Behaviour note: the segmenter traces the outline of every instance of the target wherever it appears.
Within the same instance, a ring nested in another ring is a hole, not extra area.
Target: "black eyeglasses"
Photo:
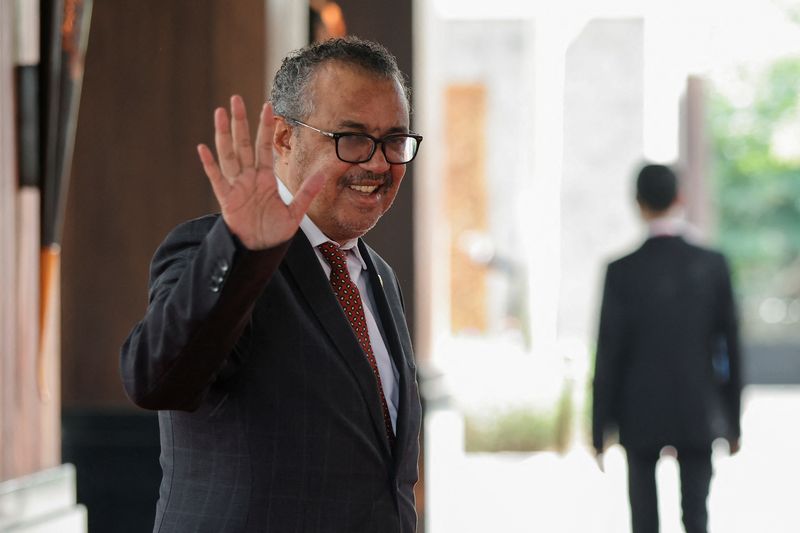
[[[412,161],[415,157],[423,137],[417,134],[409,133],[393,133],[380,138],[376,138],[368,134],[355,132],[326,132],[295,119],[286,118],[287,121],[310,129],[335,140],[336,152],[338,158],[342,161],[355,164],[367,162],[372,158],[376,150],[377,145],[380,144],[386,161],[391,164],[406,164]]]

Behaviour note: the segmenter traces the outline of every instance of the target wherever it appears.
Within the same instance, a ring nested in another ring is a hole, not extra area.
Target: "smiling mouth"
[[[349,189],[366,194],[370,194],[377,190],[380,187],[377,185],[349,185]]]
[[[388,173],[382,174],[378,174],[370,172],[351,176],[346,180],[344,184],[348,189],[366,196],[378,194],[389,189],[393,183],[392,176]]]

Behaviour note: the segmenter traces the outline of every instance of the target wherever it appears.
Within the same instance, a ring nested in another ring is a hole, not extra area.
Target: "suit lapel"
[[[285,261],[289,271],[294,278],[300,291],[342,357],[353,373],[367,405],[374,428],[387,453],[389,449],[386,437],[380,401],[372,369],[343,311],[334,294],[315,253],[302,231],[298,231],[294,238],[286,255]]]
[[[388,344],[387,348],[398,371],[399,376],[398,391],[398,408],[396,426],[396,443],[403,444],[407,431],[409,400],[407,381],[410,377],[408,368],[397,328],[397,320],[394,315],[384,285],[384,277],[386,283],[394,283],[389,277],[394,275],[390,272],[381,272],[377,267],[378,261],[374,260],[372,250],[366,246],[364,242],[359,240],[361,254],[366,263],[377,309],[386,338]],[[400,460],[399,453],[394,454],[395,464]],[[401,305],[399,301],[393,301],[397,306]]]

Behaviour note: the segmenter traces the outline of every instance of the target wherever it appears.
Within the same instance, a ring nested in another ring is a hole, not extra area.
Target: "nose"
[[[376,146],[376,148],[370,160],[359,164],[364,169],[377,174],[381,174],[387,172],[391,165],[387,162],[382,149],[382,144]]]

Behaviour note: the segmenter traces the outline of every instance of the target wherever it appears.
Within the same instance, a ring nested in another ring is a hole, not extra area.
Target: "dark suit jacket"
[[[680,237],[655,237],[646,241],[640,249],[610,264],[606,275],[599,329],[593,397],[593,445],[601,450],[605,435],[618,427],[620,443],[625,447],[639,449],[658,449],[666,445],[700,448],[708,447],[714,438],[721,436],[738,438],[741,382],[740,371],[740,349],[735,308],[727,264],[722,254],[689,244]],[[726,346],[728,370],[726,378],[714,371],[713,359],[720,346]],[[724,420],[726,428],[722,429],[714,422],[719,419]]]
[[[411,342],[404,317],[401,295],[393,270],[372,250],[360,241],[386,343],[400,376],[396,445],[392,451],[386,436],[373,372],[302,230],[288,244],[255,253],[240,246],[217,214],[177,226],[158,249],[151,265],[150,302],[144,319],[132,330],[121,351],[121,373],[126,393],[139,406],[160,411],[162,481],[154,532],[412,532],[417,528],[413,488],[417,480],[418,440],[421,414]]]

